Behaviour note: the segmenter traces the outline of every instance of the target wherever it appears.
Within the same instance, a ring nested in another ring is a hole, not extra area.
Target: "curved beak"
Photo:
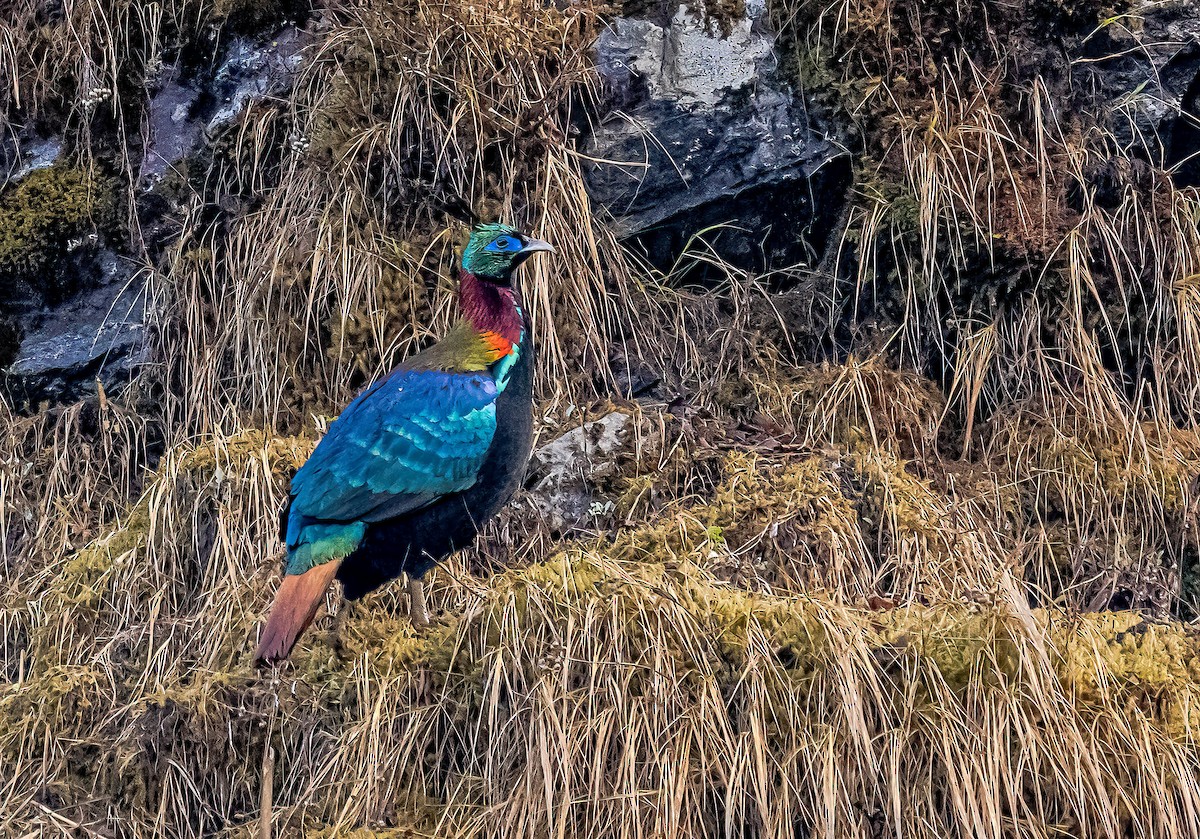
[[[521,254],[528,255],[538,252],[554,252],[555,248],[547,242],[537,239],[530,238],[525,241],[525,244],[520,251]]]

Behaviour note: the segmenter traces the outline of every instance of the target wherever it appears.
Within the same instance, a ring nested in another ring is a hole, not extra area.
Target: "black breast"
[[[399,517],[368,526],[361,546],[344,560],[337,573],[348,598],[357,599],[405,573],[419,577],[435,564],[473,541],[484,524],[506,504],[522,483],[532,445],[532,394],[535,348],[531,338],[523,343],[521,355],[510,372],[509,384],[496,400],[497,429],[476,483],[466,491],[444,497],[430,505]],[[531,335],[530,325],[526,321],[526,335]]]

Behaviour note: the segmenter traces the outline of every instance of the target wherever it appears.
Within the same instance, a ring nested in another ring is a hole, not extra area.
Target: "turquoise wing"
[[[400,369],[362,393],[341,414],[292,481],[286,535],[288,554],[287,573],[302,573],[317,564],[348,555],[361,540],[367,524],[393,518],[427,504],[447,494],[465,490],[475,483],[495,434],[497,386],[492,374]]]

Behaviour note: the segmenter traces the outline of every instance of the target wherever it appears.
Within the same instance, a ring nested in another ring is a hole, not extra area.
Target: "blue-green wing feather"
[[[362,539],[367,524],[403,515],[449,493],[460,492],[474,485],[495,433],[497,385],[491,374],[401,369],[362,393],[341,414],[292,481],[286,537],[288,549],[287,573],[302,573],[317,564],[346,556]]]

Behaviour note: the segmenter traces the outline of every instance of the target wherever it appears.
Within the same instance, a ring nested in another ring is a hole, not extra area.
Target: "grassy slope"
[[[268,506],[308,447],[301,441],[250,434],[167,459],[154,485],[173,487],[168,495],[148,494],[113,533],[49,570],[38,600],[4,612],[8,638],[27,636],[16,685],[0,694],[0,742],[18,790],[44,778],[37,802],[13,796],[9,824],[108,823],[120,833],[252,832],[266,749],[272,747],[276,822],[291,828],[394,826],[404,835],[539,835],[710,834],[747,827],[764,835],[872,835],[873,825],[904,825],[904,835],[1187,835],[1196,810],[1197,638],[1192,629],[1126,614],[1029,609],[1008,569],[999,568],[988,591],[943,575],[948,590],[929,605],[867,603],[812,581],[834,581],[827,564],[804,564],[805,551],[838,550],[856,531],[832,488],[813,477],[838,465],[805,449],[767,455],[725,454],[711,505],[672,504],[649,522],[610,538],[560,549],[534,565],[480,582],[457,565],[439,573],[435,599],[447,616],[415,638],[390,591],[356,608],[337,638],[324,618],[287,669],[260,675],[249,666],[249,643],[270,592]],[[922,508],[923,530],[898,521],[895,541],[953,532]],[[782,527],[799,548],[773,552],[774,540],[757,541],[764,526]],[[842,568],[860,584],[886,569]],[[757,583],[728,582],[734,565]]]
[[[414,2],[330,6],[292,102],[254,109],[172,182],[180,244],[151,264],[156,365],[121,397],[5,420],[0,456],[0,834],[58,830],[105,835],[247,835],[257,831],[265,771],[274,775],[272,818],[279,829],[389,828],[399,835],[1194,836],[1198,830],[1195,632],[1168,617],[1181,567],[1195,562],[1196,402],[1200,378],[1198,198],[1112,142],[1110,109],[1062,69],[1107,13],[1097,5],[948,3],[911,18],[912,3],[778,6],[803,81],[820,80],[858,114],[865,150],[844,237],[822,273],[795,269],[771,280],[802,293],[770,296],[757,279],[732,272],[719,294],[691,294],[637,271],[591,215],[567,137],[569,98],[593,85],[586,47],[597,28],[596,9],[513,2],[435,6]],[[444,327],[450,315],[444,274],[455,235],[436,208],[454,198],[526,224],[562,251],[531,276],[543,352],[546,432],[571,426],[566,407],[608,391],[612,345],[646,358],[692,398],[684,416],[647,405],[603,489],[614,502],[595,539],[557,545],[518,504],[483,547],[438,572],[434,596],[446,615],[429,634],[413,638],[392,590],[370,598],[334,637],[324,617],[288,669],[258,675],[248,665],[256,630],[275,585],[274,515],[290,469],[303,460],[323,420],[363,381]],[[146,3],[80,3],[69,18],[31,24],[0,53],[0,66],[27,69],[6,117],[65,125],[72,156],[121,178],[125,129],[155,52],[221,27],[238,4]],[[802,351],[833,336],[859,353],[816,365]],[[1059,42],[1035,67],[1015,60],[1032,32]],[[467,570],[502,556],[514,569],[490,578]],[[1112,169],[1108,194],[1084,187],[1102,164]],[[1086,612],[1124,600],[1142,612]]]

